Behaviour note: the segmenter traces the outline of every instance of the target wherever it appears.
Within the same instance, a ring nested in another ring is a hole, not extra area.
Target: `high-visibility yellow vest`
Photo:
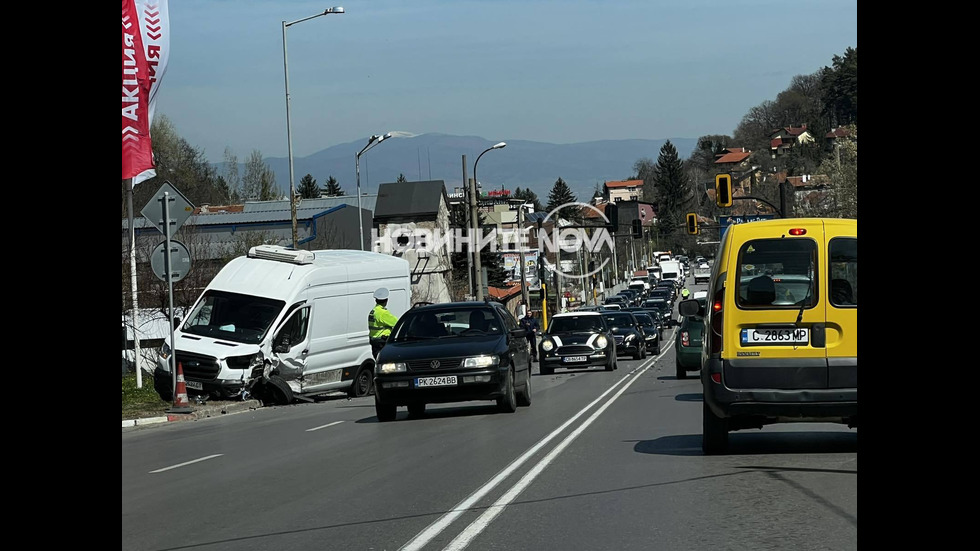
[[[368,316],[369,337],[373,338],[378,337],[386,337],[390,335],[392,329],[397,321],[397,318],[381,305],[377,304],[371,311]]]

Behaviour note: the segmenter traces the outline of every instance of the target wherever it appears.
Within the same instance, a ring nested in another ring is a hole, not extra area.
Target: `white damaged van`
[[[409,309],[411,292],[409,263],[403,259],[378,253],[353,250],[295,250],[279,246],[265,245],[251,248],[247,255],[233,259],[210,282],[174,335],[176,346],[162,345],[154,376],[154,386],[163,400],[172,401],[173,389],[169,357],[175,348],[175,365],[180,364],[188,394],[225,399],[252,395],[266,403],[287,404],[298,398],[345,390],[349,396],[365,396],[372,391],[374,360],[368,337],[367,315],[375,305],[373,292],[383,286],[391,291],[387,307],[397,318]]]

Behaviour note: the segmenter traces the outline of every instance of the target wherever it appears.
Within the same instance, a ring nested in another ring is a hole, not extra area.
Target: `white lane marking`
[[[507,466],[483,486],[474,492],[399,548],[399,551],[418,551],[444,530],[475,503],[502,482],[538,451],[601,400],[618,386],[628,380],[633,371],[615,383],[598,397]],[[654,359],[650,359],[648,363],[653,364]]]
[[[190,461],[151,471],[148,473],[151,474],[158,473],[192,464],[203,461],[222,456],[224,454],[215,454]]]
[[[617,392],[555,447],[511,488],[446,546],[442,551],[458,551],[463,549],[491,523],[539,474],[621,395],[637,380],[638,376],[632,378]],[[652,366],[648,365],[636,374],[640,375]]]
[[[308,429],[305,430],[308,432],[310,432],[318,430],[339,424],[343,422],[344,421],[337,421],[324,425]]]

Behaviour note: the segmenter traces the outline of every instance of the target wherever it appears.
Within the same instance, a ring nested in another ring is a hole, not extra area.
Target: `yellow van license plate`
[[[743,346],[752,345],[805,345],[809,343],[809,330],[806,328],[761,328],[757,329],[742,329],[741,334],[741,343]]]

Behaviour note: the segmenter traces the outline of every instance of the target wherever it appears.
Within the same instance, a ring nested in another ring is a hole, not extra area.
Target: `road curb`
[[[180,421],[196,420],[205,419],[222,415],[254,410],[262,407],[262,403],[257,400],[248,400],[241,402],[237,402],[215,406],[204,405],[195,407],[189,413],[169,413],[164,416],[160,416],[127,420],[122,420],[122,428]]]

